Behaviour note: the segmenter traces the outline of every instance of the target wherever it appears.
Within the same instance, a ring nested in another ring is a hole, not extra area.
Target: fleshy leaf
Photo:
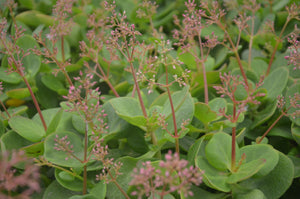
[[[55,144],[57,144],[54,139],[62,139],[60,138],[67,136],[66,140],[70,142],[69,147],[73,152],[71,153],[75,156],[81,160],[83,160],[83,154],[84,148],[83,150],[82,140],[79,136],[74,133],[65,131],[60,131],[49,135],[45,140],[44,147],[45,151],[44,156],[49,162],[62,166],[69,167],[82,167],[83,165],[81,162],[73,157],[65,151],[59,151],[55,149]],[[73,146],[72,148],[70,147]]]
[[[9,119],[9,123],[10,127],[20,135],[26,139],[33,142],[37,142],[41,140],[46,134],[45,129],[39,124],[33,120],[30,119],[25,117],[20,116],[16,116]]]
[[[208,161],[212,166],[221,171],[231,170],[231,136],[225,133],[216,133],[211,139],[208,143],[205,148],[205,151],[206,157]],[[236,146],[236,157],[240,157],[239,149],[237,143]]]

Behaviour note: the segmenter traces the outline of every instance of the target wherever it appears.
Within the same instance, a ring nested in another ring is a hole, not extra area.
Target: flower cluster
[[[31,159],[27,158],[23,151],[12,151],[11,153],[2,151],[0,155],[0,198],[13,199],[30,199],[30,195],[40,190],[39,182],[39,168],[33,164],[33,162]],[[25,165],[24,169],[21,174],[17,172],[17,168],[13,168],[19,164],[23,164]]]
[[[75,1],[76,0],[58,0],[55,5],[53,10],[53,14],[55,18],[55,22],[53,26],[50,27],[50,32],[47,36],[47,38],[52,42],[53,46],[61,36],[65,36],[69,34],[71,30],[72,26],[72,19],[69,18],[69,15],[72,14],[72,10],[73,4]]]
[[[264,95],[266,94],[257,92],[257,90],[263,83],[263,76],[260,80],[255,86],[255,88],[249,88],[241,78],[240,80],[240,76],[235,76],[230,73],[226,74],[226,73],[222,74],[224,75],[220,74],[220,79],[222,83],[222,86],[214,86],[214,87],[219,95],[220,93],[222,98],[223,97],[228,96],[231,101],[233,102],[234,106],[234,111],[233,116],[228,116],[225,112],[225,108],[220,110],[220,113],[232,122],[236,122],[238,118],[241,113],[246,111],[247,109],[247,105],[248,103],[255,104],[260,104],[260,101],[257,100],[258,97],[266,96]],[[239,92],[245,92],[245,97],[244,95],[242,99],[239,99],[237,92],[239,89]]]
[[[193,166],[188,167],[188,161],[181,159],[177,153],[173,154],[170,150],[165,156],[165,161],[160,161],[159,167],[153,166],[150,161],[144,162],[142,167],[138,169],[136,167],[134,170],[133,178],[129,185],[135,186],[137,190],[131,193],[133,195],[137,195],[139,199],[144,195],[148,196],[156,194],[163,196],[174,192],[183,193],[186,197],[194,195],[190,190],[192,184],[199,185],[202,181],[202,176],[203,172],[200,172],[198,168],[194,168]]]
[[[117,177],[123,173],[120,172],[121,166],[122,168],[122,163],[118,162],[114,162],[114,159],[112,158],[108,158],[107,155],[109,154],[108,151],[108,146],[102,146],[98,138],[95,143],[95,145],[92,151],[92,153],[94,157],[93,159],[97,160],[101,162],[102,162],[103,166],[102,172],[100,174],[96,175],[96,180],[104,180],[105,183],[115,182]]]
[[[282,110],[280,111],[285,115],[290,116],[294,119],[300,117],[300,95],[299,93],[295,93],[294,96],[289,96],[289,100],[287,103],[283,96],[278,96],[277,107]]]
[[[292,33],[290,37],[289,36],[288,41],[291,45],[292,46],[288,47],[289,51],[289,55],[285,56],[285,59],[287,59],[289,65],[293,65],[295,67],[292,69],[297,70],[295,69],[300,69],[300,40],[299,42],[300,37],[294,33]]]
[[[88,123],[94,123],[93,127],[93,131],[98,133],[105,133],[108,127],[106,122],[104,120],[107,114],[105,114],[101,104],[100,105],[100,100],[103,99],[100,95],[99,87],[93,89],[96,83],[93,79],[93,74],[86,74],[84,77],[82,72],[80,70],[79,77],[74,77],[78,84],[78,86],[70,86],[68,95],[63,97],[68,100],[67,105],[69,109],[65,111],[73,112],[77,112],[84,121]]]

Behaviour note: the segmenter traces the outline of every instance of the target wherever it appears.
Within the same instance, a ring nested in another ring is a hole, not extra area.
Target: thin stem
[[[128,46],[126,46],[127,58],[127,59],[130,64],[130,68],[134,79],[135,87],[137,91],[138,97],[142,111],[145,118],[148,118],[145,106],[142,98],[141,93],[137,79],[134,68],[132,61],[133,54],[134,50],[134,47],[132,47],[132,49],[131,54],[128,48]]]
[[[83,178],[83,194],[84,196],[87,192],[87,164],[86,166],[87,162],[87,156],[88,140],[88,128],[89,126],[87,121],[86,120],[85,127],[85,131],[84,146],[84,161],[85,165],[84,163]]]
[[[130,198],[124,190],[119,184],[116,180],[117,179],[113,178],[113,176],[110,171],[111,170],[107,170],[108,173],[112,180],[112,181],[122,193],[125,197],[125,198],[130,199]]]
[[[236,145],[235,146],[236,138],[236,127],[232,127],[232,142],[231,146],[232,144],[231,157],[231,170],[234,171],[235,171],[235,168],[236,164],[235,166],[236,158],[236,147],[235,149]]]
[[[142,98],[140,89],[138,84],[137,79],[134,68],[132,62],[130,62],[130,66],[134,80],[136,90],[137,90],[138,97],[142,111],[145,118],[148,118],[145,106]]]
[[[102,79],[106,82],[116,97],[120,97],[118,93],[115,89],[114,87],[109,80],[109,79],[103,70],[99,63],[96,63],[97,68],[99,69],[102,75]],[[96,75],[97,73],[99,77],[99,75],[97,72]]]
[[[169,87],[169,86],[166,87],[167,91],[169,100],[171,108],[172,114],[173,123],[174,129],[174,135],[176,147],[176,151],[179,155],[179,140],[178,140],[179,138],[177,126],[175,112],[173,102],[171,95],[171,93]],[[166,77],[166,85],[169,85],[168,74],[168,70],[167,65],[165,65]]]
[[[217,23],[219,27],[223,30],[232,48],[231,50],[233,51],[237,59],[240,70],[244,80],[247,87],[249,87],[249,86],[245,72],[243,68],[243,66],[241,62],[240,55],[239,57],[238,51],[231,38],[225,27],[223,26],[221,22],[219,22]]]
[[[262,141],[271,130],[278,122],[285,114],[285,112],[282,112],[280,115],[272,124],[267,130],[261,137],[259,140],[258,142],[257,140],[257,144],[260,144]]]
[[[282,29],[278,39],[277,38],[276,43],[270,59],[266,73],[266,76],[268,76],[270,72],[272,64],[274,60],[276,51],[277,51],[277,49],[281,40],[281,38],[286,28],[288,23],[289,23],[290,19],[289,15]]]
[[[232,138],[231,149],[232,147],[231,154],[231,168],[232,172],[234,172],[236,167],[236,143],[235,145],[236,141],[236,127],[232,127]],[[233,117],[232,121],[235,122],[236,122],[237,119],[236,114],[236,103],[234,103],[233,106]],[[234,99],[233,102],[235,101]]]
[[[5,106],[1,100],[0,101],[1,105],[6,113],[8,117],[8,118],[12,118],[11,117]]]
[[[251,23],[251,32],[249,44],[249,48],[248,63],[248,68],[251,69],[252,52],[253,40],[254,36],[253,38],[254,32],[254,14],[253,12]]]
[[[208,92],[207,78],[206,73],[205,64],[206,58],[204,58],[203,47],[201,39],[201,29],[198,36],[198,37],[200,49],[201,56],[201,60],[200,60],[202,68],[203,78],[204,86],[204,90],[205,102],[207,105],[209,101]]]
[[[25,83],[29,91],[32,98],[34,104],[37,110],[43,126],[46,132],[47,130],[47,126],[41,111],[40,107],[36,98],[28,81],[24,76],[22,76],[23,80]]]
[[[64,47],[64,40],[63,36],[59,37],[61,38],[61,47],[62,57],[62,61],[65,62],[65,58]]]

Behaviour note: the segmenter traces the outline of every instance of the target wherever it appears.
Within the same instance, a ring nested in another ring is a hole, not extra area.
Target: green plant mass
[[[198,199],[284,199],[298,198],[300,194],[300,32],[300,2],[293,0],[202,1],[190,0],[117,0],[0,0],[0,198],[9,199]]]

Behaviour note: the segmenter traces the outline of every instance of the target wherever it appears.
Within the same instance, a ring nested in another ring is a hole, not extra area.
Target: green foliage
[[[103,1],[17,0],[18,7],[14,7],[11,1],[0,0],[0,30],[0,107],[0,163],[7,161],[4,156],[6,151],[20,150],[25,152],[28,158],[33,158],[40,169],[40,192],[32,194],[32,198],[106,199],[138,198],[138,192],[160,183],[160,178],[154,175],[151,182],[142,178],[143,188],[131,185],[133,176],[151,174],[146,168],[138,174],[134,171],[150,162],[158,172],[163,162],[170,158],[168,150],[175,151],[181,160],[186,160],[190,170],[194,165],[202,177],[203,185],[189,183],[187,190],[181,190],[181,186],[167,187],[142,193],[142,198],[187,199],[205,198],[210,199],[232,198],[237,199],[263,199],[288,198],[295,190],[299,196],[300,157],[300,101],[299,34],[293,28],[299,26],[300,4],[296,1],[236,1],[232,3],[206,4],[197,5],[187,1],[188,9],[182,0],[159,0],[154,3],[138,0],[115,1],[115,5]],[[23,164],[17,164],[11,174],[0,176],[0,198],[18,196],[14,191],[4,189],[1,183],[5,182],[5,177],[10,176],[14,179],[27,171]],[[172,182],[180,186],[183,182],[177,178]],[[18,188],[21,192],[27,188]],[[167,188],[173,191],[165,193]]]

